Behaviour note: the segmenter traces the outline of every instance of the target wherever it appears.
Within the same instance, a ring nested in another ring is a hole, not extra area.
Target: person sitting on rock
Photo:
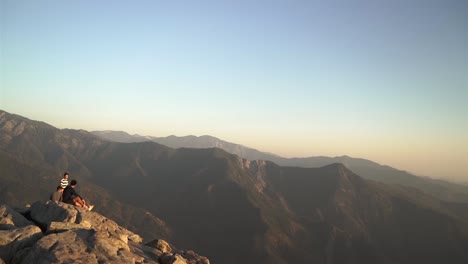
[[[62,195],[64,190],[61,186],[57,186],[57,188],[55,192],[51,194],[50,199],[51,201],[56,202],[62,202]]]
[[[70,183],[70,185],[65,188],[63,192],[63,202],[71,204],[80,207],[82,207],[90,211],[94,206],[92,205],[88,206],[85,200],[81,198],[81,197],[75,190],[76,184],[77,186],[77,181],[73,179]]]
[[[61,188],[65,189],[68,185],[69,181],[68,183],[69,173],[67,172],[65,172],[62,179],[61,178],[60,184]]]

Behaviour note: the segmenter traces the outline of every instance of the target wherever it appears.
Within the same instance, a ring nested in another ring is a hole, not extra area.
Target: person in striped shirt
[[[62,179],[61,178],[60,184],[61,188],[65,189],[68,185],[68,183],[69,173],[67,172],[65,172]]]

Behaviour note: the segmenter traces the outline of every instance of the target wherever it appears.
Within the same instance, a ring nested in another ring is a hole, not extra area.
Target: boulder
[[[61,233],[48,235],[39,240],[31,249],[28,255],[24,258],[22,263],[91,263],[98,263],[96,255],[89,253],[95,231],[91,230],[80,229],[78,230],[72,230]]]
[[[156,249],[142,244],[129,241],[129,243],[128,244],[132,253],[145,257],[143,263],[158,263],[156,260],[160,259],[159,258],[163,253],[160,251]]]
[[[181,256],[182,255],[176,254],[164,253],[160,258],[159,260],[161,264],[187,264],[187,263],[186,259]]]
[[[173,256],[173,260],[172,264],[187,264],[186,259],[181,256],[182,255],[176,254],[174,255]]]
[[[40,225],[45,228],[52,222],[61,222],[76,223],[79,210],[79,208],[75,206],[63,203],[49,202],[46,203],[36,202],[31,207],[30,215],[33,220]]]
[[[152,247],[156,249],[157,249],[163,253],[167,253],[165,252],[171,253],[172,251],[172,250],[169,244],[165,241],[161,239],[155,239],[157,240],[153,240],[145,244],[148,245],[146,246]]]
[[[18,251],[24,248],[30,247],[40,239],[43,235],[40,228],[34,225],[30,225],[25,227],[9,230],[0,230],[0,258],[9,263]]]
[[[29,204],[24,205],[26,206],[20,207],[14,207],[13,209],[17,212],[24,216],[29,215],[31,207],[31,205]]]
[[[85,227],[94,229],[97,231],[101,231],[105,233],[119,237],[126,242],[129,240],[138,243],[142,243],[143,239],[138,235],[120,226],[113,221],[95,212],[91,212],[84,210],[80,211],[77,219],[77,223]]]
[[[66,222],[56,222],[54,221],[49,224],[46,231],[46,234],[57,233],[59,233],[74,229],[88,229],[90,228],[86,228],[79,224],[72,223]]]
[[[8,206],[4,205],[0,205],[0,230],[6,230],[13,229],[30,225],[34,224],[25,218],[25,217]]]
[[[26,248],[19,249],[14,255],[12,259],[9,263],[12,264],[19,264],[23,263],[23,260],[29,252],[31,248],[32,247],[24,247]]]
[[[178,251],[177,253],[179,254],[186,259],[188,264],[210,264],[210,262],[208,258],[201,256],[195,253],[194,251],[190,250],[188,251]]]

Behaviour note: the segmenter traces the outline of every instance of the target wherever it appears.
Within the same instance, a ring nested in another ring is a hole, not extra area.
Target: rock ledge
[[[15,210],[5,205],[0,205],[0,264],[41,263],[87,263],[91,264],[112,263],[197,264],[210,264],[209,260],[205,257],[200,256],[192,251],[173,251],[171,246],[166,241],[158,239],[144,245],[140,236],[120,226],[113,221],[95,212],[89,212],[83,209],[67,204],[50,202],[46,203],[36,202],[28,209]]]

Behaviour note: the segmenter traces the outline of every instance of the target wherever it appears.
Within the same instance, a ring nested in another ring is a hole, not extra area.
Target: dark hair
[[[64,189],[60,186],[57,186],[57,189],[55,190],[59,191],[60,189]]]
[[[73,186],[77,184],[77,181],[76,180],[72,180],[70,183],[71,186]]]
[[[67,173],[66,171],[63,176],[66,177],[64,176],[69,175],[68,171]]]

